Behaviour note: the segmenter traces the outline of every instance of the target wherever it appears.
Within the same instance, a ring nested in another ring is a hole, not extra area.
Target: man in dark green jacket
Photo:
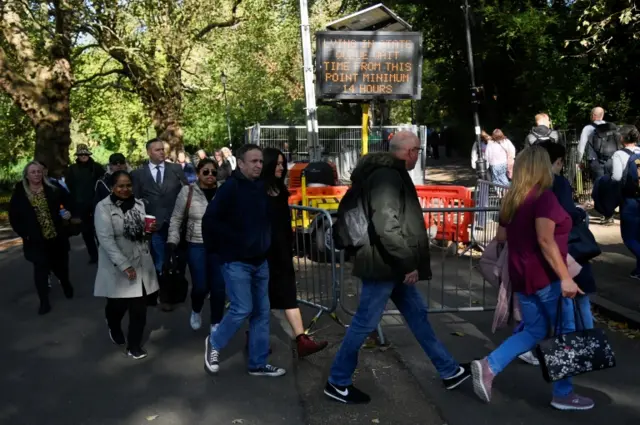
[[[409,131],[403,131],[396,134],[390,142],[390,153],[375,153],[363,157],[352,174],[352,183],[363,185],[364,206],[370,219],[369,235],[370,243],[359,248],[355,255],[353,275],[362,279],[360,304],[332,365],[329,378],[324,391],[327,396],[344,403],[366,403],[370,401],[370,397],[352,385],[352,375],[357,365],[358,352],[368,335],[376,329],[389,299],[391,299],[403,315],[414,335],[438,371],[446,389],[454,389],[471,376],[469,366],[457,363],[438,339],[427,319],[427,307],[416,285],[418,281],[431,279],[429,242],[422,211],[415,187],[408,172],[415,167],[422,149],[418,137]]]

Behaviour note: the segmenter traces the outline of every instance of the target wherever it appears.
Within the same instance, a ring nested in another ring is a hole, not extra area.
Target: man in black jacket
[[[90,257],[90,265],[98,262],[98,254],[93,217],[94,207],[95,186],[97,181],[104,173],[103,167],[91,158],[92,154],[86,144],[78,144],[76,151],[76,163],[70,166],[65,180],[69,189],[71,203],[70,210],[74,218],[79,218],[82,222],[82,236]]]
[[[231,305],[219,325],[214,325],[205,342],[205,370],[213,375],[219,371],[219,354],[242,326],[245,320],[249,318],[248,373],[254,376],[280,377],[286,373],[284,369],[268,364],[269,344],[270,305],[268,292],[269,276],[267,253],[271,243],[271,227],[269,213],[269,198],[263,182],[260,178],[263,162],[262,150],[257,145],[245,144],[237,150],[238,167],[218,190],[213,200],[209,203],[202,221],[202,234],[204,243],[208,251],[214,252],[220,256],[227,295]]]
[[[421,147],[419,138],[409,131],[401,131],[394,136],[390,143],[390,153],[380,153],[370,154],[361,159],[351,177],[353,184],[362,184],[365,209],[370,218],[369,227],[370,244],[360,247],[355,254],[353,274],[363,280],[359,307],[334,360],[324,392],[329,397],[344,403],[366,403],[370,401],[370,397],[352,385],[352,376],[357,365],[358,352],[368,335],[376,329],[389,299],[393,301],[402,314],[414,335],[438,371],[447,389],[454,389],[470,376],[469,367],[459,365],[436,337],[427,319],[427,306],[415,285],[421,280],[431,279],[429,242],[422,211],[415,187],[408,172],[414,168],[420,156]]]

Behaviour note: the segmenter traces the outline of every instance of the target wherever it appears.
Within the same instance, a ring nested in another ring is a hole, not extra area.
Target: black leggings
[[[144,330],[146,323],[146,314],[147,306],[146,293],[143,296],[134,298],[107,298],[105,310],[105,314],[109,328],[116,331],[121,330],[121,322],[126,312],[129,311],[129,324],[127,340],[129,349],[140,349],[142,346],[142,339]]]
[[[34,280],[38,296],[41,302],[48,302],[49,296],[48,280],[50,272],[53,272],[64,288],[70,286],[69,273],[69,254],[67,250],[53,243],[49,245],[45,243],[44,247],[45,251],[41,261],[37,261],[33,263],[34,276]]]

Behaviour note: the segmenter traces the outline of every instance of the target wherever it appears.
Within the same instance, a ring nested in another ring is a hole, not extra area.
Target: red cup
[[[145,215],[144,220],[145,224],[145,228],[144,229],[146,233],[152,233],[151,226],[156,223],[156,217],[151,215]]]

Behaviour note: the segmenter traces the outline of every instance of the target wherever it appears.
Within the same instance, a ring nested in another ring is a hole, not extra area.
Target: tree
[[[172,150],[181,149],[183,142],[183,100],[185,91],[197,91],[199,87],[189,87],[185,82],[185,74],[195,75],[198,80],[197,72],[190,65],[191,56],[211,33],[223,28],[233,28],[241,21],[239,8],[243,0],[186,0],[179,2],[172,0],[133,0],[126,2],[114,0],[95,0],[87,11],[87,24],[83,28],[109,56],[112,61],[105,62],[103,71],[94,77],[109,77],[112,85],[131,90],[138,94],[150,117],[158,138],[170,143]],[[126,78],[126,86],[121,77]]]
[[[2,32],[0,39],[0,87],[27,116],[35,129],[35,158],[46,163],[53,172],[62,172],[69,162],[68,149],[71,141],[69,127],[71,119],[69,103],[73,77],[71,66],[73,23],[72,11],[80,5],[74,0],[57,0],[37,2],[31,2],[24,0],[6,0],[0,2],[0,28]]]

